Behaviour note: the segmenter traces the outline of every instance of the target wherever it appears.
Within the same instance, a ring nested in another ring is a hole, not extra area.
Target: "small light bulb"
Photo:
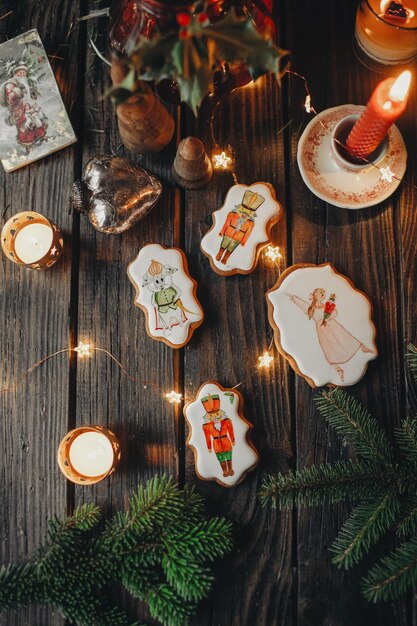
[[[231,157],[227,156],[225,152],[223,150],[220,154],[214,155],[214,162],[215,160],[214,167],[216,168],[220,168],[227,169],[229,166],[229,162],[233,161],[232,160]]]
[[[263,356],[258,357],[259,363],[259,368],[264,367],[268,367],[269,369],[271,362],[275,359],[267,352],[265,352]]]
[[[282,257],[279,246],[276,246],[268,245],[267,250],[265,254],[265,256],[272,260],[274,262],[275,262]]]
[[[390,169],[389,164],[386,168],[380,167],[381,180],[391,183],[395,175]]]
[[[171,404],[175,403],[179,404],[181,402],[182,398],[182,394],[176,392],[176,391],[173,390],[168,393],[165,394],[165,396]]]
[[[90,349],[91,348],[90,344],[84,344],[81,340],[78,346],[74,348],[74,351],[81,357],[87,356],[91,356]]]

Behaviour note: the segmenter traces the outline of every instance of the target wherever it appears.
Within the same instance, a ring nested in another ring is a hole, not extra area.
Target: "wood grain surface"
[[[274,472],[344,458],[349,454],[319,416],[314,405],[315,393],[278,353],[269,371],[256,371],[257,358],[271,343],[272,331],[268,323],[265,292],[275,284],[279,270],[261,256],[257,269],[248,276],[222,277],[213,272],[200,250],[200,241],[211,225],[211,212],[221,206],[232,181],[230,174],[216,171],[206,189],[180,192],[172,183],[171,168],[179,138],[194,134],[202,139],[209,154],[214,150],[207,115],[196,120],[185,107],[171,107],[177,130],[170,145],[160,153],[144,158],[121,149],[112,103],[100,97],[110,84],[107,68],[89,46],[87,25],[76,20],[88,12],[88,0],[0,0],[0,42],[36,26],[42,36],[79,141],[74,146],[9,175],[0,172],[1,225],[14,213],[27,208],[42,212],[65,230],[65,256],[58,264],[47,272],[25,272],[1,255],[0,342],[0,386],[5,386],[41,357],[82,340],[111,351],[134,375],[192,399],[203,381],[214,379],[229,388],[244,380],[239,389],[245,400],[245,415],[254,425],[253,440],[261,456],[260,467],[234,490],[196,479],[193,452],[185,447],[187,431],[180,409],[167,403],[160,393],[129,381],[104,353],[79,362],[63,354],[40,368],[9,394],[0,394],[1,412],[0,441],[0,563],[23,558],[35,549],[45,532],[47,519],[95,498],[108,514],[125,504],[137,483],[163,471],[194,484],[206,497],[210,512],[225,515],[235,522],[235,547],[232,555],[216,567],[216,583],[209,599],[201,604],[191,626],[403,626],[415,623],[415,609],[411,595],[389,604],[370,605],[361,598],[360,583],[367,564],[344,573],[332,566],[328,549],[348,512],[344,505],[282,513],[261,507],[257,498],[262,472]],[[371,363],[365,378],[350,391],[367,404],[390,434],[403,416],[417,413],[417,396],[403,359],[407,341],[416,341],[416,237],[417,87],[413,86],[409,106],[399,123],[408,147],[409,162],[405,181],[391,198],[377,207],[354,212],[336,208],[316,198],[303,184],[296,163],[297,142],[309,118],[304,109],[304,82],[288,74],[280,82],[268,76],[223,98],[215,114],[214,131],[217,144],[234,146],[238,182],[270,181],[286,214],[272,230],[273,241],[283,251],[282,268],[301,262],[330,262],[373,299],[380,357]],[[356,0],[308,1],[276,0],[274,10],[281,46],[292,50],[292,69],[308,77],[313,103],[317,111],[340,104],[365,102],[381,77],[361,66],[352,52]],[[143,315],[133,304],[134,291],[125,270],[143,245],[152,242],[184,249],[206,318],[185,348],[176,351],[147,336]],[[68,205],[71,186],[91,157],[117,151],[145,167],[165,184],[162,198],[147,218],[122,236],[109,236],[95,232],[85,216],[73,215]],[[106,425],[118,435],[122,448],[122,465],[110,479],[89,488],[73,487],[60,474],[55,460],[58,443],[68,429],[87,423]],[[65,622],[54,612],[37,606],[0,615],[0,626],[61,626]],[[145,607],[125,597],[121,599],[133,616],[147,617]],[[105,50],[105,35],[95,40],[100,50]],[[389,540],[376,548],[382,555],[389,547]],[[104,34],[106,20],[97,23]]]

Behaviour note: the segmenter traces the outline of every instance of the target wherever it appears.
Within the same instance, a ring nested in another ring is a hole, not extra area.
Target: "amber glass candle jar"
[[[374,69],[384,70],[397,65],[406,65],[415,61],[417,57],[417,0],[408,0],[403,4],[386,0],[360,0],[356,16],[355,33],[355,50],[361,61],[366,65]]]

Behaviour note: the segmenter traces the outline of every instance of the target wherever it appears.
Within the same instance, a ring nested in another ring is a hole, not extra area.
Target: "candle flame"
[[[406,99],[410,85],[411,79],[411,73],[408,69],[399,76],[393,84],[389,92],[389,98],[391,101],[398,102],[404,101]]]
[[[380,4],[380,8],[381,14],[385,14],[390,4],[391,4],[392,0],[381,0]],[[407,13],[407,20],[408,20],[414,16],[415,12],[411,9],[407,7],[404,7]]]

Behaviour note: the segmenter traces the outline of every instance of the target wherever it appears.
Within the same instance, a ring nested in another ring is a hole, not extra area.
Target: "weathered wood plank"
[[[293,131],[291,150],[291,189],[293,262],[332,262],[373,299],[380,357],[370,368],[363,381],[350,391],[365,402],[391,434],[404,406],[402,362],[403,349],[399,342],[398,331],[401,325],[401,314],[389,296],[397,291],[401,276],[401,264],[396,246],[396,205],[406,191],[405,184],[393,199],[376,208],[352,212],[327,205],[313,196],[304,185],[296,167],[296,151],[299,135]],[[300,625],[385,624],[406,624],[408,618],[407,599],[402,599],[388,606],[370,606],[360,596],[360,579],[367,569],[363,566],[343,574],[331,565],[328,549],[349,510],[342,506],[334,509],[302,510],[298,511],[298,621]],[[314,105],[318,110],[344,103],[365,103],[380,77],[365,70],[354,58],[351,49],[356,2],[329,3],[324,13],[319,2],[309,3],[308,11],[301,11],[290,2],[286,3],[286,45],[293,49],[293,69],[308,77]],[[340,443],[326,427],[313,406],[314,394],[302,379],[296,379],[297,460],[298,467],[344,457]],[[305,95],[302,83],[291,80],[289,111],[301,110]]]
[[[170,168],[175,152],[175,140],[162,152],[145,158],[132,154],[128,156],[157,176],[164,184],[163,196],[150,214],[134,228],[120,235],[106,235],[96,232],[85,215],[80,216],[79,275],[78,284],[78,339],[108,350],[118,358],[133,377],[159,384],[166,392],[177,387],[174,350],[152,339],[146,334],[144,313],[134,305],[134,289],[127,275],[127,266],[136,256],[142,246],[153,242],[168,246],[175,244],[175,221],[179,206],[174,188],[167,183],[170,179]],[[177,431],[178,416],[159,390],[130,381],[107,356],[99,354],[78,364],[76,412],[74,416],[76,425],[87,424],[102,424],[114,431],[120,439],[122,458],[118,471],[110,479],[89,488],[75,488],[75,505],[94,499],[103,506],[107,515],[127,506],[128,499],[139,483],[157,474],[167,473],[178,476]],[[95,156],[112,152],[120,145],[114,108],[110,100],[101,101],[101,96],[109,86],[108,68],[89,49],[85,82],[83,154],[83,165]],[[101,51],[105,49],[106,41],[102,38],[96,42]],[[126,600],[126,606],[134,612],[138,610],[135,604]]]
[[[0,173],[0,203],[2,214],[1,226],[13,213],[26,209],[38,210],[64,228],[65,252],[63,260],[46,272],[26,271],[12,264],[1,254],[1,292],[0,305],[2,324],[0,335],[2,361],[1,386],[8,384],[23,371],[44,356],[68,345],[70,295],[71,251],[70,236],[72,220],[67,209],[68,190],[72,180],[79,144],[64,150],[11,174]],[[1,537],[0,562],[23,559],[37,548],[45,532],[48,518],[65,511],[67,486],[56,465],[56,448],[67,427],[68,415],[68,356],[62,355],[40,368],[12,392],[0,396],[2,418],[0,433],[0,447],[4,454],[1,473],[0,516]],[[57,12],[55,2],[45,5],[24,0],[18,3],[6,1],[1,3],[0,16],[11,10],[12,14],[0,22],[0,40],[5,40],[36,26],[50,55],[58,54],[63,59],[56,59],[53,65],[64,100],[75,124],[77,120],[76,105],[77,64],[79,51],[78,31],[67,35],[78,14],[78,2],[62,1]],[[15,613],[4,614],[0,619],[0,623],[10,626],[21,624],[60,626],[63,622],[59,616],[41,608],[30,607]]]
[[[278,360],[269,372],[256,371],[258,356],[267,350],[271,339],[266,312],[265,293],[278,278],[278,269],[267,262],[262,254],[256,270],[248,276],[222,277],[214,273],[199,248],[201,239],[211,224],[211,213],[222,204],[226,191],[233,183],[230,173],[216,173],[206,189],[186,193],[185,226],[185,248],[193,275],[199,283],[199,294],[206,316],[205,323],[185,350],[184,371],[186,398],[192,398],[204,381],[213,379],[230,388],[245,379],[240,389],[245,399],[245,416],[255,425],[253,437],[261,456],[260,470],[274,471],[287,469],[291,450],[290,404],[288,374]],[[218,570],[218,579],[210,602],[202,605],[193,623],[200,626],[207,624],[265,625],[290,623],[292,618],[291,595],[292,580],[291,557],[291,514],[277,514],[260,508],[257,496],[260,478],[259,470],[249,475],[241,485],[230,490],[196,479],[192,451],[186,450],[186,479],[195,482],[208,499],[210,510],[227,516],[239,524],[236,531],[234,553]],[[259,181],[271,182],[276,190],[278,199],[285,205],[284,139],[279,132],[283,125],[279,86],[272,77],[234,92],[222,101],[214,121],[215,137],[220,146],[232,145],[236,155],[236,171],[239,182],[252,183]],[[285,217],[273,231],[274,243],[280,245],[285,257],[286,225]],[[207,119],[202,119],[200,133],[209,153],[213,150]],[[191,119],[186,129],[189,134],[196,132]]]

